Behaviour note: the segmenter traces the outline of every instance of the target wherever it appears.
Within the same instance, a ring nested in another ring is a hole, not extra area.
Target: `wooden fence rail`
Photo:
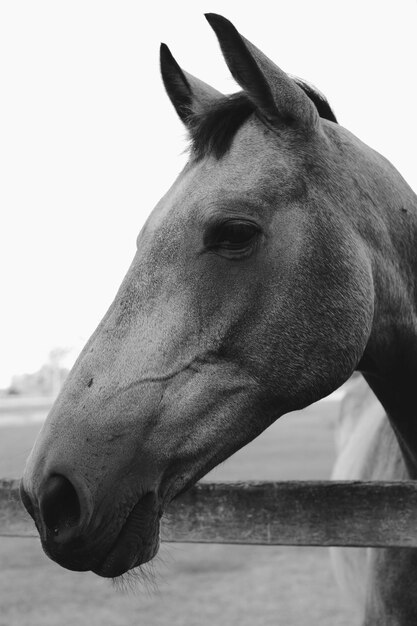
[[[199,483],[168,506],[162,525],[162,540],[170,542],[197,542],[243,544],[331,546],[417,547],[417,482],[375,482],[290,481],[286,482],[210,483]],[[20,503],[18,491],[19,480],[0,480],[0,536],[37,537],[33,523]]]

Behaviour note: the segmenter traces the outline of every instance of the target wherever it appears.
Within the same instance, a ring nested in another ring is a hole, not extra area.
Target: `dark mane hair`
[[[218,159],[225,155],[230,148],[233,139],[239,129],[252,113],[257,109],[243,91],[225,97],[216,102],[207,110],[203,114],[193,115],[189,118],[188,122],[191,141],[191,152],[197,160],[209,155],[213,155]],[[310,84],[300,79],[293,77],[295,81],[306,94],[314,104],[321,118],[337,123],[337,120],[326,98]]]

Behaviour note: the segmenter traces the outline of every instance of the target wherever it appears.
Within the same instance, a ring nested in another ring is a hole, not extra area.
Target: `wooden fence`
[[[285,482],[200,483],[170,504],[163,519],[162,528],[162,540],[170,542],[198,542],[240,544],[332,546],[417,547],[417,482],[388,482],[289,481]],[[37,533],[33,523],[20,502],[18,490],[19,480],[0,480],[0,536],[36,537]]]

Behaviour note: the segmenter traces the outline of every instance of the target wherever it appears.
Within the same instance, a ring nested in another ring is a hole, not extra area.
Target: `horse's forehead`
[[[155,208],[148,221],[147,228],[152,231],[164,225],[173,227],[177,224],[189,221],[202,220],[212,211],[227,209],[229,202],[232,206],[234,200],[248,200],[247,205],[253,208],[258,204],[261,209],[265,204],[265,196],[269,195],[272,189],[292,177],[289,164],[284,154],[277,150],[272,141],[265,139],[260,131],[250,126],[239,132],[229,152],[220,159],[209,155],[197,161],[190,161],[169,190]]]

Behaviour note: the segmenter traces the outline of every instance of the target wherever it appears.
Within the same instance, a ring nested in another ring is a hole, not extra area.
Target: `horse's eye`
[[[224,256],[236,258],[250,252],[252,248],[259,230],[257,226],[250,222],[235,220],[229,220],[214,227],[208,235],[206,242],[207,247],[215,252]]]

